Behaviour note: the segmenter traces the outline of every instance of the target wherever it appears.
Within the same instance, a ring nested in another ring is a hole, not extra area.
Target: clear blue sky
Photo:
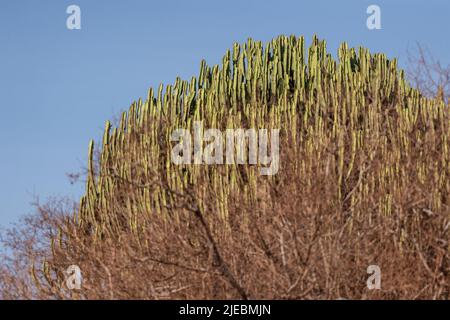
[[[428,47],[438,59],[445,63],[450,63],[449,25],[450,1],[446,0],[379,0],[247,1],[218,1],[70,0],[16,0],[12,1],[0,0],[0,155],[0,225],[6,226],[22,215],[31,212],[30,202],[37,196],[43,201],[51,196],[68,196],[77,199],[84,189],[82,182],[71,186],[65,174],[78,171],[85,163],[89,138],[100,138],[105,120],[127,108],[133,100],[146,95],[147,89],[162,82],[171,84],[178,75],[187,79],[198,72],[200,60],[204,58],[211,64],[218,63],[225,51],[234,41],[243,42],[249,37],[266,41],[280,34],[305,35],[309,41],[314,33],[327,40],[329,49],[334,52],[341,41],[348,41],[351,46],[367,46],[374,52],[382,51],[393,57],[400,57],[400,65],[405,65],[407,49],[413,47],[416,41]],[[378,4],[381,8],[382,30],[369,31],[366,27],[366,8],[371,4]],[[72,4],[80,5],[82,14],[82,29],[71,31],[66,28],[66,8]]]

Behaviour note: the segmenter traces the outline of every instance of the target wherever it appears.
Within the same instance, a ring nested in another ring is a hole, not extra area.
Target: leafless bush
[[[415,50],[408,52],[408,76],[412,84],[421,91],[421,92],[429,97],[439,97],[448,103],[450,95],[450,65],[446,66],[443,66],[440,61],[436,59],[428,49],[417,43]]]
[[[177,194],[176,206],[170,208],[170,217],[140,215],[138,221],[141,228],[137,237],[125,229],[116,237],[105,236],[101,241],[82,233],[75,220],[67,219],[65,212],[74,212],[71,208],[57,203],[38,208],[38,215],[24,221],[25,229],[17,229],[11,233],[5,243],[14,253],[0,272],[2,298],[21,299],[262,299],[335,299],[341,297],[352,299],[450,299],[449,219],[447,207],[435,212],[429,210],[428,186],[416,183],[413,178],[394,199],[395,214],[383,216],[374,204],[385,193],[373,194],[362,203],[336,205],[336,187],[328,182],[333,174],[328,163],[317,163],[314,167],[315,184],[307,184],[308,177],[301,176],[295,167],[294,154],[283,147],[284,171],[275,181],[260,177],[257,205],[251,205],[238,193],[229,196],[230,212],[225,230],[223,220],[211,212],[216,195],[209,193],[200,207],[195,193],[202,188],[198,185],[184,194]],[[83,276],[82,290],[68,290],[65,284],[64,269],[73,264],[80,266]],[[377,159],[366,170],[348,179],[346,194],[356,193],[361,180],[377,174]],[[366,268],[372,264],[380,265],[382,273],[382,290],[368,290]],[[36,268],[34,281],[30,274],[30,264],[42,264],[44,259],[50,267],[47,276]],[[415,163],[412,158],[404,167],[412,169]],[[59,228],[65,235],[59,240],[55,235]],[[124,209],[119,204],[112,210],[119,212]],[[360,159],[362,165],[368,159]],[[48,243],[53,237],[55,244]]]

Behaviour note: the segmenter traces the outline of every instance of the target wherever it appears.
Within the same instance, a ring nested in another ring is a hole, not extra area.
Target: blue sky
[[[266,41],[280,34],[304,35],[309,41],[314,33],[327,40],[329,49],[333,54],[341,41],[347,41],[352,46],[365,46],[376,52],[384,52],[391,57],[399,57],[401,66],[405,66],[407,50],[419,42],[430,50],[443,63],[450,64],[450,44],[447,40],[450,1],[444,0],[377,0],[251,1],[239,0],[215,1],[73,0],[11,1],[1,0],[0,5],[0,109],[1,113],[0,138],[0,225],[5,226],[33,210],[30,204],[37,196],[43,201],[52,196],[66,196],[76,199],[81,195],[84,187],[82,183],[70,184],[65,173],[78,172],[85,163],[89,139],[101,137],[104,122],[128,107],[133,100],[145,96],[149,87],[155,87],[161,82],[171,84],[177,75],[187,79],[197,74],[202,57],[210,64],[218,63],[225,52],[234,41],[243,42],[249,37]],[[382,30],[369,31],[366,26],[366,9],[372,3],[381,7]],[[66,25],[66,7],[76,3],[81,9],[82,30],[67,30]]]

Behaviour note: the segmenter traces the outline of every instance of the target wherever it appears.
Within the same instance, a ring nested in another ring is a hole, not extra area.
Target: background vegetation
[[[5,234],[4,243],[9,248],[0,272],[0,293],[3,298],[76,299],[248,299],[333,299],[341,297],[352,299],[448,299],[450,294],[450,163],[449,159],[450,115],[443,86],[437,85],[438,92],[422,92],[410,85],[395,59],[389,60],[384,54],[372,54],[365,48],[353,49],[342,43],[335,60],[326,50],[326,43],[315,37],[308,49],[303,38],[281,36],[264,45],[250,39],[243,45],[236,44],[226,53],[220,66],[208,66],[203,60],[198,77],[186,81],[177,78],[174,84],[150,90],[146,99],[136,101],[114,126],[108,121],[99,149],[90,144],[85,194],[77,205],[58,200],[38,208],[38,215],[27,218],[22,228]],[[190,128],[200,119],[206,128],[281,128],[280,169],[275,176],[260,176],[257,165],[173,165],[170,156],[171,149],[170,134],[177,128]],[[64,271],[73,264],[80,266],[83,274],[82,290],[67,290]],[[379,265],[382,273],[382,290],[368,290],[366,268],[373,264]]]

